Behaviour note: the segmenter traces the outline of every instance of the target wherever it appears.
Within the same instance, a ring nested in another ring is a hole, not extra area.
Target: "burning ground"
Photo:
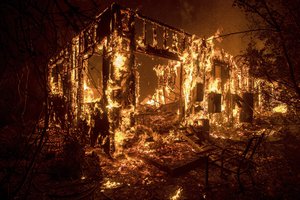
[[[113,158],[108,157],[100,147],[87,147],[83,153],[78,175],[67,172],[74,171],[74,167],[77,162],[72,161],[79,156],[68,159],[57,153],[55,162],[46,154],[37,161],[35,171],[31,179],[31,184],[27,191],[22,191],[19,195],[27,194],[29,199],[36,199],[40,198],[49,199],[165,199],[282,199],[296,199],[299,194],[299,167],[300,158],[298,154],[299,148],[298,143],[300,139],[298,135],[299,126],[289,125],[279,131],[277,126],[270,127],[268,123],[259,127],[246,126],[229,132],[235,137],[228,139],[226,133],[214,132],[209,141],[198,143],[200,149],[195,149],[185,138],[182,134],[189,134],[185,131],[177,129],[162,133],[157,133],[146,127],[138,127],[138,137],[128,135],[118,155]],[[248,175],[242,175],[242,179],[244,188],[243,192],[240,191],[236,176],[228,174],[220,177],[220,169],[213,165],[209,166],[209,187],[206,187],[205,178],[204,161],[197,162],[188,168],[181,167],[179,171],[173,170],[181,166],[185,166],[200,156],[209,145],[215,144],[221,147],[235,146],[240,147],[244,145],[244,141],[252,134],[267,133],[266,139],[254,156],[255,170],[251,175],[254,180],[254,184]],[[16,169],[20,174],[24,170],[22,166],[27,164],[25,160]],[[72,153],[79,155],[81,151],[77,152],[72,144]],[[65,162],[57,164],[57,159]],[[8,165],[2,161],[1,165]]]
[[[203,163],[199,163],[192,169],[176,175],[168,172],[162,168],[145,159],[149,157],[165,166],[177,166],[181,164],[186,164],[192,160],[193,154],[197,155],[196,150],[176,133],[172,132],[172,136],[168,135],[163,136],[151,142],[143,142],[125,152],[125,156],[118,157],[116,162],[110,161],[102,168],[104,177],[106,177],[101,184],[101,190],[102,194],[96,193],[105,199],[212,199],[271,199],[275,198],[296,199],[299,194],[299,167],[300,158],[295,152],[299,151],[298,143],[299,139],[298,135],[293,132],[293,127],[278,132],[273,129],[264,130],[270,134],[255,156],[256,171],[252,174],[256,184],[252,184],[248,176],[243,177],[245,188],[244,192],[239,191],[237,182],[235,176],[220,177],[220,170],[212,165],[209,169],[209,188],[205,188],[205,176]],[[219,137],[213,141],[222,146],[237,145],[236,140],[228,139],[220,139]],[[236,134],[236,138],[247,137],[251,131],[246,132],[241,130],[237,130],[231,134]],[[218,135],[225,137],[226,135]],[[107,184],[109,181],[111,185]]]

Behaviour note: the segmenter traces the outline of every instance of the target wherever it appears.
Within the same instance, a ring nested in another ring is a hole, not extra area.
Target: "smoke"
[[[194,4],[190,2],[192,1],[180,0],[179,0],[180,6],[181,4],[180,16],[183,23],[191,23],[195,17],[195,5],[192,5]]]
[[[214,35],[215,39],[216,37],[216,42],[217,40],[220,44],[223,40],[223,39],[224,38],[220,37],[224,30],[223,31],[223,27],[219,27]]]

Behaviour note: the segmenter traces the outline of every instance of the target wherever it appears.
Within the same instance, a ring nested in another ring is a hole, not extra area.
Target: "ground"
[[[96,193],[96,199],[194,199],[298,199],[300,192],[300,156],[298,153],[300,148],[298,135],[294,135],[288,131],[282,136],[276,135],[269,136],[255,155],[256,171],[253,173],[255,185],[251,183],[248,177],[242,177],[245,190],[241,192],[235,176],[228,176],[222,179],[219,175],[219,169],[212,166],[209,169],[209,188],[205,187],[204,171],[202,167],[198,167],[188,172],[176,177],[168,175],[152,165],[135,158],[121,157],[114,161],[105,159],[101,153],[99,153],[102,163],[103,180],[100,185],[100,189]],[[223,145],[233,143],[229,140],[223,140]]]
[[[93,148],[89,147],[85,148],[85,154],[79,177],[66,180],[60,177],[70,175],[74,167],[73,161],[69,159],[68,167],[64,169],[53,178],[53,170],[48,166],[53,166],[53,161],[49,159],[43,159],[39,162],[27,191],[20,192],[20,196],[26,194],[29,199],[131,199],[248,199],[298,199],[300,192],[300,146],[299,125],[285,127],[281,126],[261,127],[260,132],[255,127],[256,133],[268,132],[268,134],[254,157],[255,169],[250,175],[255,179],[253,183],[248,175],[242,175],[243,191],[239,186],[236,176],[228,174],[220,177],[220,169],[209,165],[209,186],[205,184],[205,169],[201,163],[180,174],[173,174],[154,164],[159,163],[164,166],[171,166],[193,160],[197,152],[188,142],[174,131],[170,134],[161,135],[153,133],[141,134],[140,138],[127,142],[122,150],[113,158],[109,158],[99,147]],[[242,133],[247,134],[253,131],[242,126],[244,131],[231,129],[231,135],[236,137],[227,138],[225,129],[222,137],[217,137],[218,133],[211,132],[211,138],[209,143],[205,142],[201,145],[206,145],[211,142],[223,147],[235,145],[237,137],[246,138]],[[16,169],[17,173],[22,173],[21,164],[20,169]],[[148,159],[156,161],[153,165]]]

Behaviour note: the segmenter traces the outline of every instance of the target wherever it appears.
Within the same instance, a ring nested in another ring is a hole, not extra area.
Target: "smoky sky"
[[[233,0],[98,0],[97,2],[100,6],[100,11],[114,2],[118,3],[123,6],[136,10],[144,15],[170,25],[184,30],[190,33],[198,36],[207,38],[216,33],[217,29],[221,29],[223,34],[246,30],[247,28],[247,22],[244,14],[238,8],[232,7]],[[220,44],[216,44],[229,53],[236,55],[247,46],[247,39],[239,35],[232,35],[234,36],[226,37]]]

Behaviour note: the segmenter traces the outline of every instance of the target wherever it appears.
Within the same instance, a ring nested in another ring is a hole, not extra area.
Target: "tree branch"
[[[255,29],[240,31],[229,33],[213,37],[206,40],[207,41],[214,40],[212,39],[222,38],[234,35],[249,33],[253,32],[268,31],[276,31],[275,29],[265,28],[258,28],[260,29]]]

